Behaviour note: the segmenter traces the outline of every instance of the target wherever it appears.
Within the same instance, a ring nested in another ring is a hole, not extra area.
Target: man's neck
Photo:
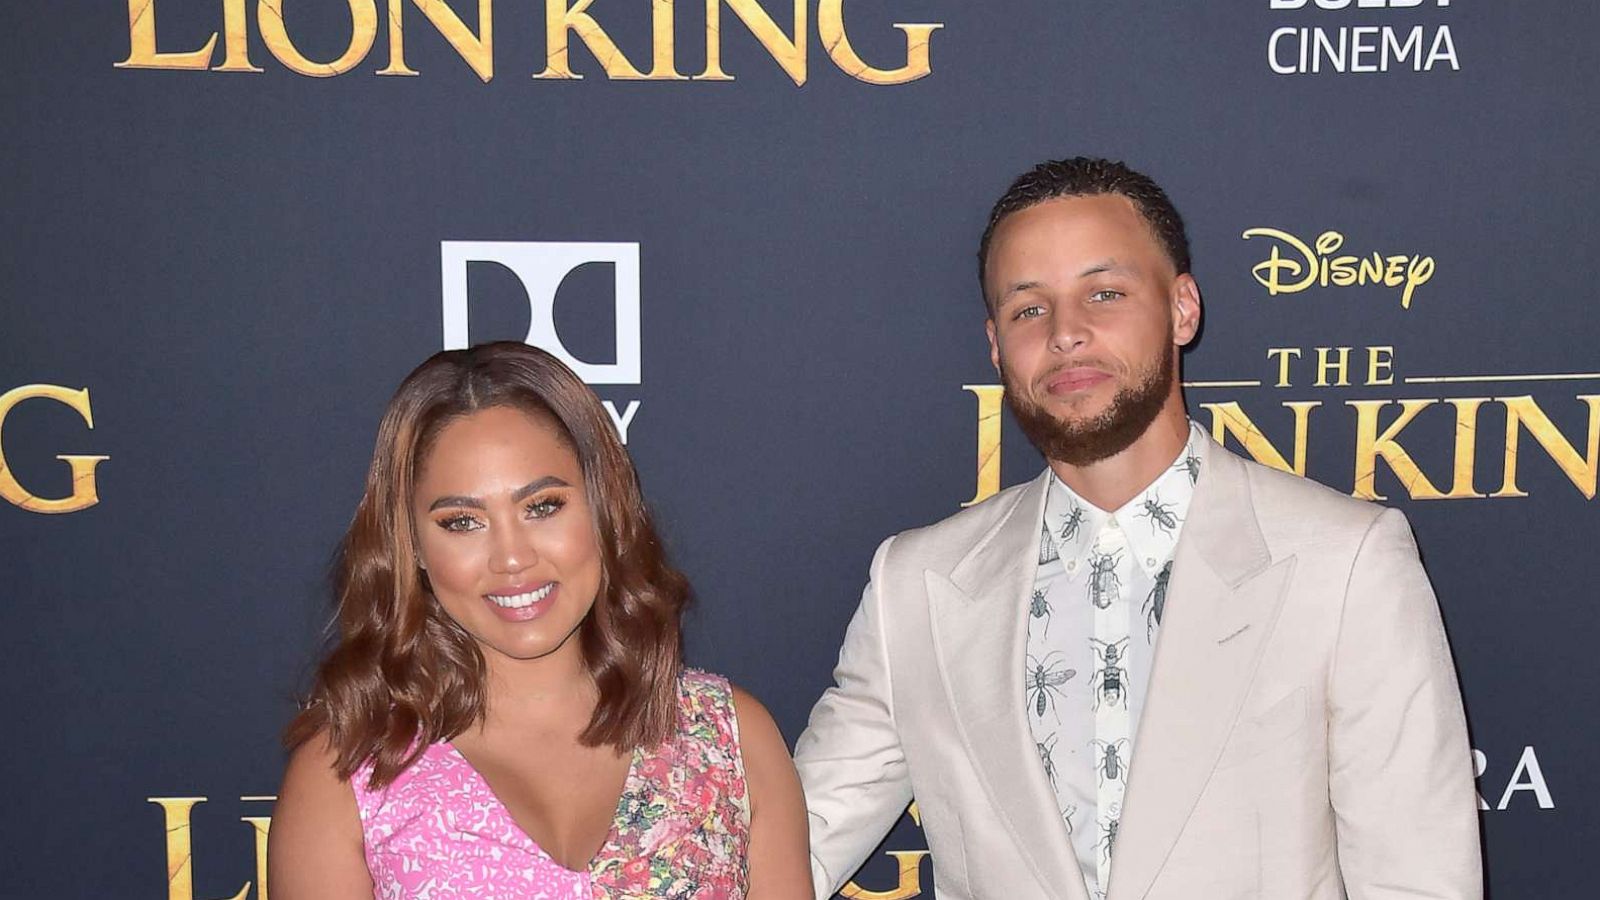
[[[1169,401],[1144,433],[1122,452],[1086,466],[1074,466],[1052,459],[1048,463],[1056,476],[1079,496],[1103,511],[1113,511],[1121,508],[1159,478],[1163,471],[1176,461],[1189,438],[1189,424],[1182,400],[1179,396],[1175,402]]]

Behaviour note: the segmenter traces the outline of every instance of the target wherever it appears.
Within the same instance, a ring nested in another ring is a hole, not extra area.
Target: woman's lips
[[[484,600],[499,617],[509,622],[525,622],[540,617],[554,605],[559,583],[551,581],[541,585],[521,585],[483,595]]]

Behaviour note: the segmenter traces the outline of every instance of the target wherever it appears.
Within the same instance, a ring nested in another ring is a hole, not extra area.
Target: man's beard
[[[1175,375],[1174,355],[1165,350],[1155,364],[1142,371],[1131,386],[1119,389],[1106,409],[1089,419],[1075,422],[1062,421],[1025,395],[1002,365],[1005,401],[1028,440],[1046,459],[1077,467],[1086,466],[1114,456],[1131,446],[1152,424],[1165,404]]]

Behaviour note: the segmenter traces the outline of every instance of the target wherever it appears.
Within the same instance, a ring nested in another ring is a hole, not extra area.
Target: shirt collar
[[[1176,459],[1155,480],[1119,509],[1107,513],[1080,497],[1051,472],[1044,514],[1044,527],[1053,537],[1058,553],[1065,559],[1087,559],[1098,535],[1114,519],[1126,537],[1136,565],[1152,576],[1171,558],[1183,524],[1187,518],[1194,489],[1200,475],[1200,443],[1206,439],[1200,426],[1191,419],[1189,438]]]

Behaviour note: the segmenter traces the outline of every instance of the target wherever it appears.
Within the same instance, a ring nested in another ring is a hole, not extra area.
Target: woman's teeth
[[[507,596],[488,594],[487,598],[502,608],[523,608],[545,598],[555,587],[556,583],[552,582],[539,589],[531,592]]]

